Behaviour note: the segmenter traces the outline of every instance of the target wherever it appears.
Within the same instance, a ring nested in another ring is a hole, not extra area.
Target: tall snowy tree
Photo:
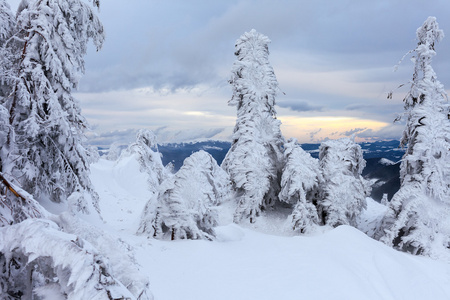
[[[158,238],[168,236],[172,239],[213,239],[215,234],[213,228],[217,225],[218,219],[216,206],[228,200],[230,193],[229,178],[227,174],[217,163],[211,155],[204,151],[199,151],[186,158],[180,170],[173,176],[165,180],[160,187],[159,193],[146,204],[138,232],[152,235]]]
[[[362,178],[361,174],[365,166],[365,161],[363,158],[361,147],[352,140],[348,138],[343,138],[338,140],[329,140],[321,144],[319,151],[320,166],[322,170],[323,177],[323,181],[320,187],[321,193],[320,199],[318,205],[319,216],[323,224],[332,226],[347,225],[356,226],[356,219],[367,205],[365,197],[370,195],[370,188],[369,183]]]
[[[12,61],[2,63],[12,63],[13,69],[5,75],[11,91],[7,97],[2,98],[2,104],[9,112],[9,124],[16,136],[9,135],[8,142],[15,143],[17,147],[10,147],[8,159],[2,162],[2,170],[5,175],[17,178],[24,188],[38,200],[47,197],[56,202],[64,201],[74,192],[88,191],[94,199],[94,207],[96,202],[96,194],[93,190],[88,176],[89,164],[83,141],[87,124],[81,113],[78,101],[72,96],[72,92],[77,86],[84,69],[84,57],[90,39],[99,49],[104,39],[103,28],[91,5],[81,0],[30,0],[21,2],[17,14],[13,39],[5,44],[5,50],[10,54]],[[84,209],[88,204],[81,201],[79,209]],[[92,5],[98,8],[99,2],[94,0]]]
[[[401,187],[391,200],[388,212],[377,235],[384,242],[397,248],[417,254],[434,255],[441,250],[450,248],[450,120],[450,107],[444,87],[439,81],[431,65],[432,59],[436,54],[435,49],[435,44],[443,39],[444,35],[434,17],[429,17],[417,31],[418,46],[412,51],[414,55],[413,60],[415,66],[410,90],[404,100],[406,124],[401,143],[407,146],[406,152],[402,160],[400,173]]]
[[[282,175],[281,184],[281,191],[279,195],[279,199],[294,206],[293,214],[290,217],[292,229],[301,233],[309,232],[314,226],[318,225],[319,221],[316,207],[319,196],[319,184],[323,181],[319,166],[319,162],[297,144],[295,139],[290,139],[285,145],[285,164]]]
[[[283,156],[282,151],[283,138],[280,129],[280,121],[276,119],[275,104],[275,97],[279,89],[276,77],[268,59],[268,45],[270,41],[267,37],[253,30],[244,34],[236,41],[236,53],[237,59],[233,65],[231,82],[233,89],[233,95],[228,105],[237,106],[237,119],[234,131],[232,145],[223,162],[222,166],[229,174],[238,197],[238,205],[235,215],[235,222],[240,222],[244,218],[249,218],[252,223],[261,211],[271,206],[278,200]]]

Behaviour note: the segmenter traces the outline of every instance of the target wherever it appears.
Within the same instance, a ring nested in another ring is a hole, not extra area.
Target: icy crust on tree
[[[8,299],[36,299],[82,299],[135,299],[131,293],[119,282],[110,275],[110,267],[108,263],[89,243],[82,240],[73,235],[61,232],[55,223],[39,219],[29,219],[17,224],[0,228],[0,293]]]
[[[450,244],[450,228],[448,218],[450,211],[450,125],[449,117],[450,108],[443,85],[439,82],[431,65],[432,57],[436,54],[434,47],[444,36],[434,17],[429,17],[417,31],[418,46],[412,51],[415,55],[413,61],[415,65],[410,91],[404,99],[406,124],[402,140],[402,145],[407,145],[407,149],[401,163],[400,175],[401,185],[400,189],[394,196],[390,204],[388,212],[376,237],[388,244],[397,248],[417,254],[422,254],[432,256],[438,256],[441,251],[448,251]]]
[[[156,191],[163,180],[171,175],[170,171],[164,167],[161,158],[161,154],[158,150],[157,140],[155,135],[151,130],[142,129],[138,131],[136,138],[136,142],[131,144],[124,152],[121,156],[124,157],[135,155],[140,165],[141,172],[148,174],[148,182],[150,190]]]
[[[228,105],[237,106],[237,119],[234,131],[232,145],[223,162],[222,166],[230,176],[239,201],[234,220],[238,222],[245,218],[250,218],[250,222],[254,222],[256,217],[264,209],[270,206],[277,200],[280,189],[280,181],[283,156],[282,151],[283,138],[280,129],[280,121],[276,119],[275,104],[275,97],[279,89],[277,80],[268,59],[269,52],[268,47],[269,39],[255,30],[251,30],[240,37],[236,43],[236,53],[237,59],[233,65],[231,83],[234,92]]]
[[[217,206],[229,199],[231,192],[229,177],[224,170],[219,167],[213,157],[206,152],[201,150],[186,158],[180,170],[173,176],[165,180],[161,185],[157,194],[146,204],[138,233],[151,235],[157,238],[184,239],[214,239],[215,234],[214,229],[218,221]]]
[[[89,162],[83,142],[87,124],[81,113],[78,101],[71,96],[72,89],[76,88],[81,75],[84,71],[84,56],[87,49],[87,44],[91,39],[98,48],[104,40],[103,26],[93,12],[91,5],[79,0],[67,0],[61,1],[51,0],[49,1],[22,1],[16,17],[17,25],[14,29],[14,40],[7,44],[7,49],[13,58],[12,64],[14,68],[6,79],[10,87],[10,96],[1,100],[3,105],[8,109],[10,115],[9,124],[14,130],[15,135],[9,135],[8,146],[13,151],[8,162],[3,162],[3,172],[20,179],[22,186],[37,199],[49,197],[52,201],[59,202],[64,201],[72,192],[86,190],[92,193],[96,208],[97,195],[93,190],[88,176],[89,170]],[[94,6],[98,6],[98,1],[94,1]]]
[[[321,172],[319,166],[319,161],[303,150],[297,143],[297,139],[290,139],[285,145],[285,167],[284,165],[281,181],[281,191],[279,195],[279,200],[295,206],[292,214],[289,218],[291,223],[292,229],[301,233],[309,232],[313,227],[318,225],[319,221],[316,206],[319,195],[319,184],[323,181]]]
[[[370,187],[368,182],[362,178],[361,174],[365,166],[365,161],[363,158],[361,147],[348,137],[336,140],[331,140],[324,142],[320,145],[319,152],[320,166],[322,170],[323,177],[323,181],[320,187],[321,193],[318,209],[319,215],[323,224],[335,227],[341,225],[347,225],[356,226],[356,219],[366,207],[366,196],[370,195]]]

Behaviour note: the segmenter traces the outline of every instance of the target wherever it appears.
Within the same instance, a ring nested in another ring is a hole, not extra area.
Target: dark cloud
[[[136,136],[137,130],[135,129],[127,129],[123,130],[118,130],[106,132],[98,133],[91,132],[87,134],[88,140],[88,144],[99,147],[109,147],[112,143],[118,142],[123,145],[129,144],[134,141]]]
[[[316,135],[322,131],[322,128],[320,128],[317,130],[309,133],[310,135],[310,140],[313,141],[314,141]]]
[[[347,131],[343,132],[342,134],[347,137],[354,135],[356,135],[360,133],[365,131],[368,128],[354,128],[354,129]]]
[[[358,133],[358,137],[367,139],[368,140],[400,140],[402,136],[402,133],[404,129],[404,125],[402,124],[397,124],[397,123],[385,127],[378,130],[368,129],[360,133]]]
[[[277,103],[280,107],[289,108],[294,111],[302,112],[313,111],[323,111],[325,107],[321,106],[316,106],[312,105],[305,101],[296,101],[290,100],[292,101],[278,101],[278,103]]]

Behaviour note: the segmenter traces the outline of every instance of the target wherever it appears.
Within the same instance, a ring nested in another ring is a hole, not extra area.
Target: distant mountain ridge
[[[184,159],[196,151],[203,150],[211,154],[220,165],[226,154],[231,146],[231,142],[221,141],[215,141],[211,140],[209,141],[182,143],[170,143],[158,145],[159,149],[163,156],[163,163],[166,164],[172,162],[174,165],[175,170],[177,170],[182,166]],[[398,162],[404,154],[404,149],[399,149],[399,141],[393,140],[389,141],[378,141],[370,143],[360,143],[364,156],[366,160],[373,158],[385,158],[394,162]],[[301,145],[304,150],[310,153],[313,157],[318,158],[320,143],[306,143]]]

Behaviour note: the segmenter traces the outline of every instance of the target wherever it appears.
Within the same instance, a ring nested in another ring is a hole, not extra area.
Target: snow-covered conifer
[[[370,187],[368,182],[362,178],[361,174],[365,166],[365,161],[363,158],[361,147],[352,140],[348,138],[343,138],[338,140],[329,140],[322,143],[319,150],[320,168],[322,169],[323,181],[320,187],[321,193],[318,209],[319,215],[323,224],[332,226],[347,225],[356,226],[356,219],[367,205],[365,197],[370,194]]]
[[[290,218],[293,230],[298,231],[302,233],[306,232],[319,223],[316,206],[319,194],[319,185],[322,180],[322,175],[320,171],[318,160],[313,158],[310,154],[306,152],[297,144],[295,139],[290,139],[285,145],[285,167],[284,165],[281,181],[281,191],[279,195],[279,200],[294,205],[294,210]]]
[[[380,238],[384,242],[397,248],[414,253],[428,255],[434,255],[441,249],[447,249],[450,245],[450,226],[449,222],[450,206],[450,107],[444,87],[439,81],[431,65],[432,59],[435,55],[435,46],[437,42],[441,41],[444,35],[434,17],[429,17],[417,31],[418,46],[412,51],[414,55],[413,60],[415,66],[410,90],[404,100],[406,125],[401,143],[408,146],[401,163],[400,173],[401,185],[400,190],[395,194],[390,203],[388,212],[376,237]]]
[[[216,206],[227,200],[230,195],[229,177],[225,171],[219,167],[213,157],[206,152],[201,150],[186,158],[182,167],[175,175],[165,180],[161,185],[158,194],[148,202],[143,214],[140,227],[138,232],[151,235],[158,238],[168,237],[172,239],[213,239],[214,235],[213,227],[217,225],[218,217],[216,210]]]
[[[112,161],[116,161],[120,156],[122,149],[120,148],[121,144],[118,142],[113,142],[110,146],[108,152],[106,156],[106,159]]]
[[[122,155],[125,156],[136,155],[136,159],[138,160],[141,167],[141,172],[146,172],[148,175],[149,186],[151,190],[156,190],[165,178],[169,176],[169,172],[164,166],[161,159],[161,153],[159,152],[156,137],[152,131],[144,129],[138,131],[136,138],[136,142],[131,144],[124,152]]]
[[[95,207],[97,195],[93,190],[88,176],[89,170],[89,163],[83,143],[87,124],[81,113],[78,101],[72,95],[72,90],[77,87],[80,77],[84,71],[84,57],[88,43],[91,39],[98,49],[104,40],[103,27],[90,5],[81,0],[58,0],[40,1],[21,1],[17,14],[14,42],[8,43],[6,51],[11,54],[13,69],[7,77],[11,90],[9,96],[2,99],[2,103],[9,111],[9,124],[14,131],[17,148],[13,150],[9,161],[3,162],[4,172],[20,180],[22,186],[38,200],[47,197],[56,202],[64,201],[75,191],[88,191],[92,196]],[[98,1],[93,1],[93,6],[98,6]]]
[[[280,129],[280,121],[276,119],[275,104],[275,97],[279,89],[276,77],[268,59],[268,45],[270,41],[267,37],[253,30],[245,33],[236,41],[236,53],[237,59],[233,65],[231,83],[234,90],[229,105],[237,107],[237,119],[234,131],[232,145],[223,162],[222,166],[230,176],[238,198],[238,205],[235,215],[235,221],[239,222],[242,218],[249,218],[252,223],[262,210],[274,204],[278,199],[283,155],[282,150],[283,139]]]

